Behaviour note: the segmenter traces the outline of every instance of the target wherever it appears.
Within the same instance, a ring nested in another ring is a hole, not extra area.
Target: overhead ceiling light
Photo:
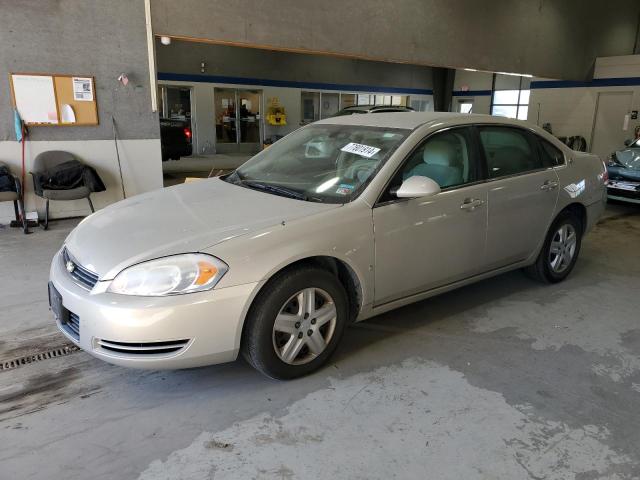
[[[531,78],[534,76],[530,74],[511,73],[509,72],[496,72],[496,73],[502,75],[515,76],[522,77]]]
[[[163,45],[167,46],[171,44],[171,37],[167,36],[161,36],[160,40],[162,45]]]
[[[534,76],[530,74],[511,73],[509,72],[492,72],[470,68],[465,68],[463,69],[464,71],[473,72],[492,73],[501,74],[499,75],[517,76],[522,77],[531,78]]]

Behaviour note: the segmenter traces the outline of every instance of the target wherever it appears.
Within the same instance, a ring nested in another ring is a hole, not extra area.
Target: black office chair
[[[34,160],[32,175],[34,182],[34,187],[37,195],[46,200],[44,229],[48,230],[49,212],[49,204],[50,200],[61,201],[75,200],[87,198],[92,214],[95,210],[90,195],[92,190],[85,184],[76,187],[65,189],[54,189],[40,188],[38,177],[44,175],[48,172],[64,163],[72,161],[80,161],[72,154],[65,151],[49,151],[38,154]]]
[[[6,190],[0,191],[0,202],[9,201],[13,201],[16,220],[17,225],[22,225],[23,233],[28,234],[28,227],[22,196],[22,185],[18,177],[11,174],[8,165],[0,161],[0,176],[8,179],[11,184],[6,186],[12,187],[14,190]]]

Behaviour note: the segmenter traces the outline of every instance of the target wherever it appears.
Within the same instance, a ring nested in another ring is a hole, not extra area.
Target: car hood
[[[625,167],[636,170],[640,170],[640,148],[629,148],[615,152],[615,157],[618,163],[619,163]]]
[[[278,224],[341,206],[336,204],[325,204],[302,201],[274,195],[230,184],[216,178],[193,182],[142,194],[109,206],[84,219],[67,237],[65,244],[70,254],[78,263],[97,274],[102,281],[111,279],[124,268],[143,261],[174,254],[199,251],[224,241]]]

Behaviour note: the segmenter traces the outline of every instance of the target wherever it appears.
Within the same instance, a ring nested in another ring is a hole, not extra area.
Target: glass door
[[[216,152],[221,153],[257,153],[261,147],[261,116],[262,92],[258,90],[243,90],[228,88],[215,88],[214,93],[216,124]]]
[[[238,144],[244,144],[249,150],[254,149],[259,152],[261,140],[260,130],[261,108],[261,92],[256,90],[237,90],[239,110],[239,133]]]
[[[340,97],[339,93],[324,93],[324,91],[321,95],[321,118],[329,118],[334,116],[340,109],[339,104]]]
[[[216,143],[218,147],[224,144],[231,144],[235,145],[237,143],[236,112],[236,93],[235,89],[214,88],[216,126]]]

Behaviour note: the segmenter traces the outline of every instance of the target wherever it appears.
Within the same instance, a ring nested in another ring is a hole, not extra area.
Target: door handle
[[[460,209],[468,211],[472,211],[481,206],[484,204],[484,201],[480,199],[468,198],[461,204]]]
[[[546,181],[542,186],[541,184],[540,189],[545,191],[549,191],[554,189],[558,187],[558,185],[559,185],[557,181]]]

